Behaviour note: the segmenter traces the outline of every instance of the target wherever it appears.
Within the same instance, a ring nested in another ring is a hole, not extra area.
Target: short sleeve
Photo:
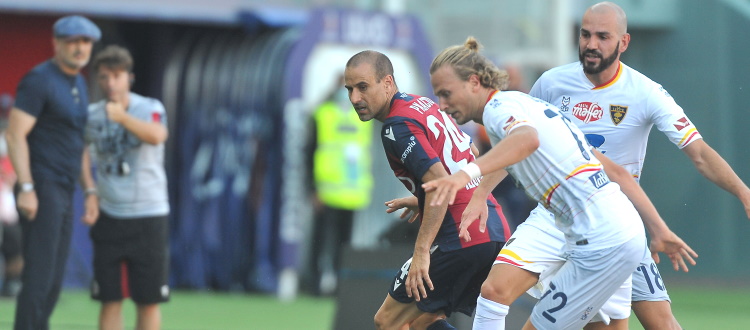
[[[534,126],[532,120],[525,112],[521,103],[512,99],[507,99],[501,100],[494,97],[485,107],[483,115],[483,122],[489,136],[498,140],[502,139],[506,136],[513,130],[519,127],[526,126]],[[494,145],[498,141],[493,141]]]
[[[35,117],[39,117],[44,108],[45,102],[47,101],[48,95],[47,81],[42,74],[34,71],[30,71],[21,80],[17,88],[16,98],[14,107],[15,107]]]
[[[440,161],[438,154],[432,147],[430,143],[423,127],[415,121],[410,119],[396,120],[390,118],[384,123],[381,135],[383,146],[391,161],[400,163],[417,179],[421,180],[424,175],[432,165]]]
[[[650,110],[651,119],[658,129],[666,135],[672,143],[681,149],[693,142],[702,138],[696,127],[692,123],[681,108],[670,95],[661,85],[657,85],[652,92],[648,102],[648,107]]]

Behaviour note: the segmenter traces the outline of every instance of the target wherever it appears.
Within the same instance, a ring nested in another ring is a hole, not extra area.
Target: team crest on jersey
[[[677,120],[677,122],[673,124],[678,131],[681,131],[687,127],[691,126],[691,124],[687,118],[685,117],[681,117],[681,118]]]
[[[571,96],[562,96],[561,105],[559,108],[561,112],[567,112],[569,111],[570,97]]]
[[[610,105],[610,116],[612,120],[612,121],[615,125],[619,125],[625,117],[627,113],[628,109],[628,106],[614,105]]]
[[[603,110],[597,103],[587,102],[581,102],[573,106],[572,114],[577,118],[587,124],[588,123],[596,121],[603,117]]]

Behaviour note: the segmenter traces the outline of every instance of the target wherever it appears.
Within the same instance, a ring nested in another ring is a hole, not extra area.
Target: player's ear
[[[621,53],[625,52],[628,47],[631,37],[629,33],[625,33],[621,38],[620,42],[619,51]]]
[[[480,77],[476,74],[472,74],[471,76],[470,74],[468,81],[473,90],[475,90],[479,88],[481,88],[481,81]]]
[[[392,75],[387,75],[383,78],[386,85],[389,89],[393,89],[395,85],[395,83],[394,79]]]

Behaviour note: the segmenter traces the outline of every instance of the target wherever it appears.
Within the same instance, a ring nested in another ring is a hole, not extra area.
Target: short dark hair
[[[356,67],[363,63],[370,63],[375,69],[376,79],[378,82],[386,76],[389,75],[394,76],[394,70],[390,59],[385,55],[379,52],[371,50],[366,50],[358,53],[351,57],[347,62],[346,67]]]
[[[92,62],[92,66],[95,71],[97,71],[103,66],[110,69],[117,69],[124,70],[129,73],[131,73],[133,68],[133,60],[131,54],[126,48],[116,45],[109,45],[96,55]]]

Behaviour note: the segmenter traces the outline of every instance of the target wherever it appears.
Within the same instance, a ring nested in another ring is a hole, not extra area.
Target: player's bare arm
[[[428,293],[427,289],[435,290],[429,275],[430,259],[430,249],[438,232],[447,211],[447,204],[434,207],[425,207],[415,245],[412,261],[406,281],[406,290],[409,296],[415,298],[418,302],[422,298],[426,298]],[[441,162],[439,162],[432,165],[427,172],[422,178],[423,182],[429,182],[449,175]],[[425,205],[429,205],[436,195],[428,191],[425,195]]]
[[[484,175],[479,185],[474,192],[470,201],[462,214],[459,233],[459,237],[467,242],[471,241],[468,229],[478,218],[479,222],[479,232],[485,232],[488,215],[487,199],[493,190],[509,173],[503,169],[490,173]]]
[[[539,146],[539,141],[538,134],[535,128],[528,126],[523,126],[513,130],[503,139],[486,153],[474,162],[479,168],[482,173],[491,173],[502,169],[513,164],[520,162],[536,151]],[[472,178],[464,171],[460,171],[448,177],[440,179],[436,181],[423,184],[423,188],[427,191],[435,191],[438,197],[429,205],[434,206],[440,205],[444,203],[453,204],[457,192],[465,186]]]
[[[691,160],[695,166],[702,175],[721,188],[735,195],[742,203],[746,212],[746,216],[750,219],[750,190],[747,186],[737,175],[728,163],[712,148],[703,140],[701,139],[693,142],[682,149]]]
[[[30,155],[27,137],[36,123],[35,117],[17,108],[13,108],[9,115],[8,127],[6,131],[6,140],[10,159],[16,174],[18,184],[27,183],[33,183],[33,180],[30,168]],[[29,220],[35,219],[38,208],[38,200],[35,190],[20,192],[17,196],[16,205],[20,213]]]
[[[646,194],[628,171],[613,162],[607,157],[598,151],[592,150],[596,158],[600,160],[608,177],[614,182],[618,183],[622,191],[633,203],[650,235],[651,239],[650,247],[654,260],[659,263],[659,259],[658,252],[662,252],[668,255],[673,264],[674,270],[679,270],[688,271],[687,262],[694,266],[696,263],[694,259],[699,256],[684,241],[671,231],[658,212]]]
[[[385,213],[392,213],[397,211],[401,209],[404,209],[400,216],[399,215],[400,219],[408,219],[408,223],[412,223],[418,218],[419,214],[418,198],[414,196],[410,196],[406,197],[398,198],[385,202],[385,204],[388,208]]]

